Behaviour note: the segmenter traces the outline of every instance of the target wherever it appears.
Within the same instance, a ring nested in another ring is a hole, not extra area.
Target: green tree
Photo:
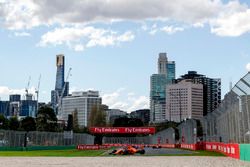
[[[11,117],[9,120],[9,129],[12,130],[18,130],[19,126],[20,126],[20,122],[18,121],[17,117]]]
[[[93,107],[90,113],[89,120],[89,127],[98,126],[106,126],[106,115],[104,109],[102,107],[94,106]]]
[[[89,127],[98,126],[106,126],[106,115],[104,110],[103,107],[94,106],[91,111],[90,113],[89,122]],[[94,140],[94,144],[98,144],[100,145],[102,144],[102,140],[103,136],[102,134],[96,134]]]
[[[78,113],[77,109],[75,109],[72,114],[73,116],[73,131],[75,132],[79,132],[80,128],[79,130],[78,117]]]
[[[5,130],[9,129],[9,123],[8,119],[3,116],[5,115],[0,114],[0,129],[5,129]]]
[[[57,122],[57,118],[55,114],[53,109],[47,106],[44,106],[40,107],[38,112],[36,121],[37,123],[37,130],[40,131],[50,131],[52,132],[57,131],[58,127]]]
[[[126,116],[121,117],[117,118],[114,120],[113,127],[140,127],[144,126],[143,121],[142,123],[141,119],[135,118],[129,118]]]
[[[25,117],[25,118],[21,120],[21,129],[25,130],[26,131],[35,131],[36,129],[36,123],[34,118],[32,117]]]

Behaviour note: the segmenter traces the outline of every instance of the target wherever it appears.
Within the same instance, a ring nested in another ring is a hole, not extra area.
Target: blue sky
[[[69,1],[63,0],[47,1],[24,0],[14,1],[0,0],[0,77],[0,98],[5,101],[11,93],[23,93],[28,81],[29,76],[31,76],[30,92],[34,92],[37,85],[39,75],[42,74],[40,89],[40,101],[48,102],[50,98],[50,91],[54,89],[56,72],[55,55],[63,53],[66,58],[66,73],[71,66],[73,75],[69,77],[71,91],[92,89],[100,91],[104,102],[112,108],[118,108],[128,111],[149,107],[149,81],[150,75],[157,72],[157,60],[159,52],[167,52],[169,60],[176,60],[176,71],[177,77],[186,73],[190,70],[194,70],[209,77],[222,79],[222,93],[225,94],[229,89],[229,81],[236,82],[250,70],[250,49],[249,45],[250,33],[250,5],[249,1],[203,0],[178,0],[174,1],[168,0],[140,0],[136,1],[130,0],[94,0],[90,1],[82,0],[75,0]]]

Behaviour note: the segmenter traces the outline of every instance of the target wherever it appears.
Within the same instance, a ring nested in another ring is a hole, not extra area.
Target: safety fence
[[[111,145],[86,145],[80,144],[82,145],[77,145],[76,149],[77,148],[79,150],[96,150],[103,149],[107,149],[111,148]]]
[[[192,144],[197,142],[197,121],[193,119],[190,119],[183,121],[178,127],[180,139],[180,143],[188,144]]]
[[[47,146],[66,146],[82,144],[93,144],[94,142],[94,138],[92,135],[86,134],[80,134],[74,133],[70,131],[60,132],[46,132],[34,131],[30,132],[18,131],[9,131],[1,130],[0,133],[0,149],[8,147],[26,147]]]
[[[173,128],[169,128],[152,135],[151,135],[140,137],[103,137],[103,144],[175,144],[176,142],[175,135],[175,131]]]
[[[231,90],[231,91],[227,93],[218,108],[212,112],[207,114],[201,121],[203,129],[203,135],[204,141],[216,142],[231,143],[250,143],[250,85],[250,71],[245,76],[240,79]]]
[[[141,144],[112,144],[96,145],[86,145],[80,144],[82,145],[77,145],[76,149],[77,148],[79,150],[95,150],[104,149],[108,149],[112,147],[124,147],[129,146],[133,145],[131,146],[143,147],[147,147],[164,148],[176,148],[176,145],[174,144],[151,144],[147,145]]]

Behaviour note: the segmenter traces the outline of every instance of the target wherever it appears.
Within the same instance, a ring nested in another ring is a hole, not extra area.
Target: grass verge
[[[109,156],[107,152],[108,152],[112,149],[108,150],[81,150],[73,149],[69,149],[67,150],[44,150],[24,151],[0,151],[0,157],[15,157],[13,156],[22,157],[81,157],[102,156]],[[138,156],[226,156],[222,154],[215,152],[200,150],[196,151],[191,152],[193,153],[183,154],[154,154],[146,155],[148,154]]]
[[[210,151],[198,150],[197,151],[193,151],[193,153],[183,154],[159,154],[149,155],[145,154],[145,156],[222,156],[222,157],[226,155],[219,153]]]
[[[73,149],[69,150],[48,150],[30,151],[0,151],[0,157],[9,157],[13,156],[30,157],[39,157],[43,156],[48,157],[76,157],[93,156],[100,156],[107,150],[80,150]]]

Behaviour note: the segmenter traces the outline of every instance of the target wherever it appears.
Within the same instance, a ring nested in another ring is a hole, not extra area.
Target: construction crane
[[[28,90],[30,85],[31,77],[30,75],[28,81],[26,88],[25,89],[26,95],[28,95],[28,91],[30,90]]]
[[[58,94],[60,93],[57,93],[58,97],[58,113],[59,117],[61,117],[62,111],[61,112],[62,108],[62,98],[63,98],[66,87],[69,77],[71,74],[71,72],[72,68],[69,68],[66,79],[64,83],[64,85],[60,95]]]
[[[39,75],[38,84],[35,90],[35,91],[37,98],[36,97],[37,103],[37,111],[38,113],[39,105],[38,107],[39,101],[38,103],[39,98],[39,94],[40,84],[41,78],[41,74]]]

